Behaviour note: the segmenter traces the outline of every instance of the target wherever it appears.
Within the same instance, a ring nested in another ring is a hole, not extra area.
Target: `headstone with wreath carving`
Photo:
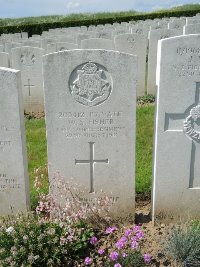
[[[54,175],[58,171],[67,181],[72,177],[75,183],[79,184],[83,189],[85,193],[83,199],[90,201],[95,197],[94,193],[100,193],[102,189],[108,196],[112,197],[113,203],[113,213],[117,216],[124,218],[129,216],[134,217],[134,201],[135,153],[135,117],[136,95],[136,80],[137,70],[136,57],[131,55],[112,51],[100,50],[72,50],[46,55],[44,58],[44,72],[45,106],[47,133],[49,172],[50,183],[52,183]]]
[[[152,211],[154,219],[158,218],[180,219],[200,217],[200,169],[199,165],[200,161],[200,63],[199,65],[200,50],[198,46],[200,39],[200,35],[182,36],[159,41],[158,54],[157,84],[158,88],[157,107],[155,137],[154,162],[153,196]]]
[[[40,113],[44,111],[44,98],[43,85],[42,62],[42,57],[44,53],[44,49],[34,47],[30,47],[26,47],[16,48],[12,49],[11,66],[16,69],[21,70],[21,82],[23,97],[24,104],[24,108],[26,113],[36,113],[34,114]]]

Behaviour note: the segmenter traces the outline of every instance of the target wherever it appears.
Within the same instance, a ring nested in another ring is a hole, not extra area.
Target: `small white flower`
[[[14,228],[12,226],[6,229],[6,233],[10,233],[14,231]]]

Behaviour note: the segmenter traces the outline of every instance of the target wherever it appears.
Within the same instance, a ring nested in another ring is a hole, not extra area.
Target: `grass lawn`
[[[154,105],[147,106],[137,107],[137,117],[136,154],[136,191],[139,193],[150,192],[151,188],[152,168],[152,149],[153,131],[154,109]],[[47,153],[46,142],[45,123],[44,119],[26,119],[26,136],[27,140],[28,162],[29,175],[30,179],[31,202],[32,206],[35,206],[37,199],[37,195],[34,189],[33,185],[36,174],[34,173],[34,169],[47,164]],[[44,191],[48,191],[48,184],[47,179],[44,179]]]

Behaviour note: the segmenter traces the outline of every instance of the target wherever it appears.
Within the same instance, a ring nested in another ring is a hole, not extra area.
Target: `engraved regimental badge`
[[[104,67],[99,64],[91,62],[88,62],[77,67],[72,73],[70,77],[69,82],[70,92],[73,98],[78,102],[86,106],[96,106],[104,102],[110,96],[112,89],[112,80],[110,75]]]
[[[31,66],[35,63],[36,59],[35,55],[33,54],[32,50],[26,50],[21,54],[20,58],[20,62],[21,60],[22,65],[29,66]]]
[[[187,135],[194,140],[199,141],[200,139],[200,132],[196,130],[195,131],[194,125],[200,117],[200,105],[198,105],[194,107],[190,110],[190,115],[188,116],[184,122],[184,131],[186,135]]]

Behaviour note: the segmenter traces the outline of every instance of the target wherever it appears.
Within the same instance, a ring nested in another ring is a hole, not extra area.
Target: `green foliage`
[[[75,225],[71,225],[67,223],[60,224],[58,223],[43,220],[32,213],[27,216],[23,215],[6,219],[1,222],[0,241],[0,266],[4,267],[11,266],[19,267],[24,266],[30,266],[34,267],[43,266],[43,267],[50,266],[75,266],[74,262],[83,258],[88,248],[89,240],[93,234],[93,230],[86,225],[82,223]]]
[[[175,11],[179,11],[194,10],[198,10],[199,13],[200,9],[200,4],[184,4],[186,5],[182,5],[176,6],[171,8],[170,10]]]
[[[120,262],[122,266],[129,267],[141,267],[145,266],[144,260],[142,255],[140,251],[132,251],[132,252],[128,254],[126,258],[121,257],[119,261]]]
[[[151,191],[152,169],[152,157],[153,139],[154,117],[154,105],[147,105],[145,106],[140,106],[137,108],[136,127],[136,192],[138,193],[149,192]]]
[[[197,225],[193,224],[192,226],[190,225],[185,225],[181,226],[174,230],[173,231],[169,237],[168,243],[167,244],[166,249],[168,252],[174,259],[188,267],[192,266],[190,267],[200,266],[200,226],[198,223]]]
[[[28,158],[28,166],[30,182],[31,194],[31,204],[33,209],[35,209],[38,200],[37,193],[34,188],[33,184],[36,176],[35,172],[38,167],[43,166],[43,175],[44,173],[43,182],[43,192],[47,192],[48,190],[48,181],[46,165],[47,163],[47,150],[46,137],[45,120],[43,119],[26,119],[25,122],[26,130],[26,134]]]
[[[109,13],[99,13],[93,14],[89,13],[85,14],[74,14],[63,16],[57,16],[59,15],[51,16],[33,17],[18,19],[0,19],[0,34],[7,33],[28,32],[30,37],[33,34],[40,34],[44,31],[50,29],[66,27],[84,26],[104,24],[108,23],[112,24],[117,22],[117,23],[133,21],[170,17],[193,16],[200,12],[200,5],[192,5],[189,7],[176,8],[165,10],[155,11],[151,13],[141,13],[134,11],[123,12]]]
[[[153,103],[155,103],[155,96],[150,94],[148,94],[143,96],[137,97],[137,104],[142,105]]]

